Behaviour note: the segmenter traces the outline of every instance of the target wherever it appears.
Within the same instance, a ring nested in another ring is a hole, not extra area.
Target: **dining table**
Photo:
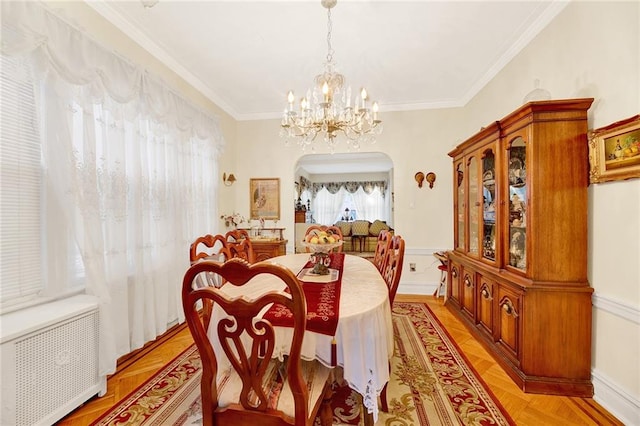
[[[310,317],[318,314],[307,311],[307,328],[303,337],[302,356],[304,360],[317,360],[328,367],[338,368],[335,375],[361,395],[365,424],[374,424],[378,417],[378,396],[389,379],[389,362],[394,350],[394,341],[390,301],[387,286],[379,271],[370,260],[354,255],[342,254],[341,287],[337,304],[337,325],[334,332],[328,334],[309,330]],[[220,290],[231,297],[242,297],[251,300],[269,291],[280,291],[285,287],[278,278],[268,275],[258,275],[241,287],[230,285],[223,285]],[[323,281],[311,277],[306,281],[305,275],[301,274],[305,266],[309,266],[310,253],[282,255],[263,261],[282,265],[298,275],[306,294],[318,290]],[[288,354],[293,328],[279,325],[275,325],[276,345],[273,356],[282,359]],[[213,347],[218,346],[214,326],[209,326],[208,335]],[[214,308],[211,324],[215,324],[223,314]],[[219,372],[230,365],[229,360],[219,359]],[[267,315],[267,307],[260,315]],[[317,310],[328,311],[326,306]]]

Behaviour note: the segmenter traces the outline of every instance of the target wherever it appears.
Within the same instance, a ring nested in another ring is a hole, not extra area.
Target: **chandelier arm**
[[[321,125],[315,122],[308,125],[294,123],[290,128],[292,129],[296,129],[298,133],[297,133],[292,136],[299,137],[303,137],[310,133],[315,133],[312,139],[313,141],[319,132]]]

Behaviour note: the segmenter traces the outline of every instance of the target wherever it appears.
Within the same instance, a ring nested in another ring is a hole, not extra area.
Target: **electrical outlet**
[[[409,264],[410,270],[411,272],[415,272],[416,270],[416,263],[411,263]]]

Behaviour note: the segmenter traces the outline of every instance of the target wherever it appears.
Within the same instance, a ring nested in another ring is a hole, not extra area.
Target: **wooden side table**
[[[283,231],[287,228],[279,227],[269,227],[267,228],[237,228],[247,231],[250,237],[255,256],[255,261],[258,262],[274,257],[286,254],[286,244],[289,241],[283,238]]]
[[[447,283],[448,263],[448,259],[445,253],[441,252],[434,252],[433,256],[440,261],[440,265],[437,266],[441,274],[439,284],[434,294],[435,298],[439,298],[441,293],[444,295],[446,302],[446,289]]]
[[[284,239],[278,240],[266,240],[262,241],[258,239],[252,239],[251,242],[255,255],[256,262],[262,261],[270,258],[275,257],[286,254],[286,245],[288,240]]]
[[[367,236],[365,235],[352,235],[351,238],[352,251],[355,251],[355,246],[356,240],[358,241],[359,245],[359,252],[363,252],[363,251],[365,240]]]

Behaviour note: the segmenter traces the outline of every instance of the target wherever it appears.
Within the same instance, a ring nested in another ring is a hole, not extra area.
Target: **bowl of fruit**
[[[320,275],[325,275],[329,273],[328,267],[330,263],[329,253],[334,249],[342,245],[343,241],[338,234],[332,234],[330,231],[314,230],[306,235],[302,245],[308,248],[312,254],[310,259],[314,266],[312,273]]]

